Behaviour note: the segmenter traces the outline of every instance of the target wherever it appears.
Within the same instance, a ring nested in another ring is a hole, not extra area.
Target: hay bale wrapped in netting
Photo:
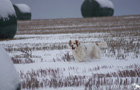
[[[12,4],[10,0],[0,0],[0,39],[13,38],[15,36],[17,29],[17,19],[15,11]]]
[[[109,16],[113,16],[114,12],[114,7],[112,2],[108,0],[85,0],[82,5],[81,8],[81,12],[83,17],[94,17]]]
[[[15,4],[13,5],[16,12],[17,18],[19,20],[31,20],[31,10],[29,6],[25,4]]]

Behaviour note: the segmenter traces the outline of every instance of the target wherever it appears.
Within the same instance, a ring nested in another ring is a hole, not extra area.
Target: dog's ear
[[[75,40],[77,46],[79,46],[80,42],[77,40]]]
[[[70,39],[69,44],[70,47],[72,43],[72,42]]]

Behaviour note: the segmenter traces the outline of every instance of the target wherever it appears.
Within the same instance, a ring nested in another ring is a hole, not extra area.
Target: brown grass
[[[126,70],[115,72],[103,74],[102,73],[98,74],[94,74],[90,77],[88,76],[74,75],[76,76],[69,75],[71,76],[65,76],[65,78],[62,74],[63,77],[61,77],[60,73],[62,73],[63,69],[55,68],[57,69],[46,69],[32,70],[26,73],[20,72],[20,76],[22,79],[22,88],[25,89],[36,89],[45,87],[52,88],[72,87],[77,87],[84,86],[86,90],[93,89],[98,89],[102,90],[104,88],[110,88],[110,90],[118,89],[121,90],[125,89],[130,90],[132,90],[132,84],[135,83],[140,83],[140,77],[139,79],[140,73],[139,69],[131,70]],[[44,78],[47,76],[51,76],[52,78],[50,79]],[[37,79],[37,77],[42,77],[42,79]]]
[[[18,30],[17,34],[47,34],[70,33],[81,33],[88,32],[92,33],[97,32],[115,32],[126,31],[139,30],[140,26],[140,16],[138,15],[136,16],[117,16],[111,17],[93,18],[82,18],[84,19],[79,18],[61,19],[48,19],[40,20],[22,21],[18,21]],[[62,27],[63,26],[65,27]]]

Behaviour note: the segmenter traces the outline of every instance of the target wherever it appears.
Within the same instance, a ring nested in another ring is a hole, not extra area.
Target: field
[[[1,40],[0,43],[6,50],[11,57],[18,72],[20,76],[21,80],[21,86],[22,90],[66,90],[134,90],[135,87],[132,85],[135,83],[140,85],[140,15],[136,15],[132,16],[120,16],[96,18],[80,18],[58,19],[35,20],[25,21],[18,21],[18,29],[17,34],[14,39],[5,40]],[[86,62],[80,62],[76,61],[73,56],[70,48],[68,44],[69,40],[78,40],[82,43],[93,42],[99,42],[106,41],[109,47],[105,49],[101,49],[102,54],[101,59],[96,59]]]

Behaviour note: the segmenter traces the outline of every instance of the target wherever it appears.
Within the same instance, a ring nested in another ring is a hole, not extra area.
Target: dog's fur
[[[69,43],[70,48],[71,46],[72,52],[72,53],[75,59],[76,59],[80,62],[83,61],[87,61],[94,58],[97,59],[99,59],[101,55],[101,52],[99,47],[104,48],[108,47],[107,46],[107,44],[105,42],[101,43],[96,43],[98,44],[94,43],[81,43],[77,40],[70,40]]]
[[[140,89],[140,86],[137,84],[135,83],[131,85],[135,86],[134,90]]]

